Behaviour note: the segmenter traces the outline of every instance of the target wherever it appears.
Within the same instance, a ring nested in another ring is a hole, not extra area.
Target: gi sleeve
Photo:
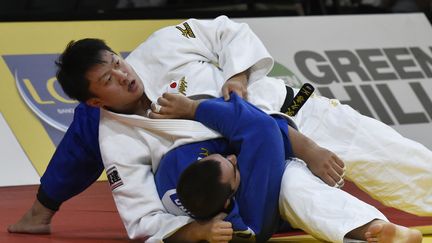
[[[196,111],[195,119],[201,122],[207,126],[219,132],[229,140],[231,146],[236,150],[238,165],[241,176],[241,182],[240,187],[236,194],[236,199],[241,210],[240,212],[244,222],[257,234],[257,241],[259,242],[268,240],[275,231],[279,222],[278,201],[281,181],[285,166],[284,157],[285,157],[284,144],[279,126],[274,119],[240,98],[233,92],[228,103],[221,98],[217,99],[208,100],[201,102]]]
[[[58,210],[59,206],[65,201],[82,192],[98,179],[104,169],[100,153],[98,140],[99,112],[99,108],[93,108],[81,103],[75,108],[74,117],[72,122],[50,161],[46,170],[41,178],[41,183],[37,197],[40,202],[45,206],[53,210]]]
[[[183,23],[183,25],[188,24],[196,37],[199,47],[203,47],[215,56],[217,64],[222,70],[223,76],[226,80],[234,75],[249,69],[249,82],[253,82],[264,77],[269,73],[273,66],[274,61],[261,41],[247,24],[234,22],[225,16],[221,16],[213,20],[202,20],[190,19]]]
[[[183,216],[177,216],[167,213],[159,198],[155,183],[149,156],[150,153],[149,148],[143,141],[137,138],[137,132],[134,128],[119,124],[111,120],[101,121],[100,130],[100,145],[109,183],[111,188],[115,203],[128,235],[132,239],[144,239],[148,242],[161,242],[183,226],[192,221],[191,217]]]

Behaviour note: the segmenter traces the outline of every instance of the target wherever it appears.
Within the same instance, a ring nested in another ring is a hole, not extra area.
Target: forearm
[[[302,160],[303,160],[307,165],[310,160],[309,157],[310,159],[311,154],[319,148],[320,148],[316,143],[304,135],[293,128],[289,126],[289,138],[291,142],[293,152],[296,157]]]
[[[273,60],[262,42],[250,28],[247,24],[241,23],[235,23],[223,15],[211,21],[188,20],[190,27],[195,32],[197,41],[201,41],[201,44],[206,47],[206,50],[210,50],[216,58],[215,61],[223,71],[221,72],[226,81],[235,74],[236,74],[251,67],[251,75],[254,79],[258,79],[264,76],[270,71],[273,64]]]
[[[227,82],[230,81],[236,81],[241,83],[245,85],[247,85],[248,78],[249,74],[249,71],[247,70],[244,71],[234,75],[227,80]]]
[[[234,92],[238,94],[241,98],[247,99],[247,89],[249,74],[249,72],[250,71],[246,70],[244,71],[234,75],[228,79],[225,83],[222,88],[222,93],[226,102],[229,98],[230,92]]]
[[[231,223],[223,220],[227,215],[225,213],[221,213],[216,216],[210,220],[206,221],[194,221],[190,223],[185,225],[169,237],[164,240],[167,242],[200,242],[202,241],[207,242],[211,242],[228,243],[232,238],[233,231]]]
[[[165,239],[165,242],[169,243],[182,242],[186,242],[184,243],[191,242],[197,242],[205,240],[206,235],[204,235],[204,231],[201,225],[195,221],[192,222],[182,227],[172,235]]]

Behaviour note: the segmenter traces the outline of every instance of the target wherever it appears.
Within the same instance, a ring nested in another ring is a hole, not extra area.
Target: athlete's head
[[[136,106],[144,91],[143,85],[138,76],[129,64],[127,63],[110,48],[103,40],[97,39],[84,39],[76,41],[71,41],[61,55],[56,63],[58,68],[57,73],[57,78],[66,94],[72,98],[96,107],[105,107],[114,111],[122,113],[133,113],[131,110]]]
[[[219,154],[213,154],[205,158],[192,163],[181,175],[177,187],[177,194],[183,206],[195,216],[195,218],[203,220],[209,219],[215,216],[219,213],[228,210],[230,206],[231,199],[238,188],[240,183],[240,175],[237,166],[237,158],[233,155],[224,157]]]

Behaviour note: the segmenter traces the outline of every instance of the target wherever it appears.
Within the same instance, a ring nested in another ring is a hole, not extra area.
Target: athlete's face
[[[119,113],[134,113],[137,109],[144,92],[144,88],[140,79],[130,65],[123,60],[120,56],[108,51],[102,51],[101,56],[103,63],[97,64],[86,73],[86,78],[90,81],[89,88],[90,92],[96,96],[87,100],[87,104],[99,107],[104,107]]]
[[[231,189],[235,192],[236,192],[240,184],[240,175],[237,164],[237,159],[235,155],[231,155],[224,157],[222,155],[218,154],[212,154],[208,156],[204,159],[212,159],[219,162],[220,164],[221,172],[222,176],[221,180],[222,183],[226,183],[231,185]]]

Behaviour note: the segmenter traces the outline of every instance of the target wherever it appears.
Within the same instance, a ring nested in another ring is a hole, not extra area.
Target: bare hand
[[[289,136],[294,154],[297,157],[305,162],[313,174],[317,176],[327,184],[330,186],[338,187],[342,187],[344,183],[343,179],[345,171],[345,167],[343,162],[337,155],[330,151],[318,145],[313,141],[306,136],[289,126]]]
[[[330,151],[322,147],[316,146],[313,151],[309,153],[307,158],[305,161],[311,172],[323,180],[327,185],[337,187],[342,187],[344,183],[345,166],[343,162],[337,155]]]
[[[157,104],[152,103],[151,107],[151,111],[148,116],[153,119],[193,119],[195,115],[195,112],[200,102],[201,101],[192,100],[180,94],[165,93],[157,100]]]
[[[205,223],[205,229],[207,236],[206,240],[211,243],[225,243],[229,242],[232,238],[233,234],[233,231],[232,226],[230,222],[223,221],[223,219],[228,215],[224,213],[221,213],[216,216],[210,220],[203,223],[204,225]]]
[[[222,92],[225,101],[229,100],[230,96],[230,92],[235,92],[238,96],[244,98],[242,99],[247,99],[247,71],[235,75],[226,81],[222,88]]]

